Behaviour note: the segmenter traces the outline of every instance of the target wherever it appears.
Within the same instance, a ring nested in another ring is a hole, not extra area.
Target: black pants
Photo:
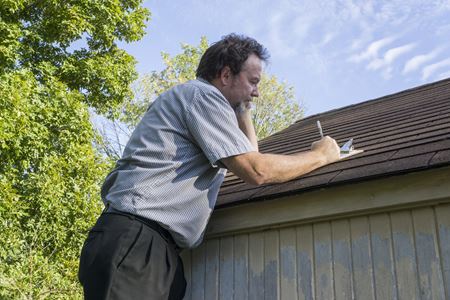
[[[81,252],[79,274],[79,280],[83,286],[85,299],[182,299],[184,295],[186,286],[182,262],[179,256],[173,241],[134,217],[123,214],[111,213],[103,213],[99,218],[96,224],[89,233]]]

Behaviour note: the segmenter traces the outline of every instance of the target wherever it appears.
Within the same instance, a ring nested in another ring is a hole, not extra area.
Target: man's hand
[[[312,143],[311,147],[311,151],[314,151],[320,154],[321,154],[324,159],[325,164],[327,164],[335,162],[339,160],[340,158],[340,149],[336,141],[330,137],[329,136],[325,136],[320,140]]]
[[[258,147],[257,138],[252,120],[251,111],[251,102],[249,101],[244,101],[246,102],[242,102],[236,107],[235,108],[235,112],[239,127],[241,130],[247,137],[255,149],[257,151],[258,151]]]

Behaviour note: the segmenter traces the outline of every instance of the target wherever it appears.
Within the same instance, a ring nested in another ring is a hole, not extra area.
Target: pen
[[[318,119],[317,124],[317,126],[319,130],[321,138],[323,138],[324,137],[323,132],[320,121]]]

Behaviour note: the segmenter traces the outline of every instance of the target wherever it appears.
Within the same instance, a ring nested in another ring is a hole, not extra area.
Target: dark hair
[[[233,75],[238,74],[241,70],[244,63],[251,54],[257,55],[262,61],[267,62],[269,57],[267,49],[265,48],[254,39],[249,37],[232,33],[221,38],[221,40],[211,45],[202,56],[196,72],[196,76],[211,81],[219,75],[223,68],[227,66],[230,68]]]

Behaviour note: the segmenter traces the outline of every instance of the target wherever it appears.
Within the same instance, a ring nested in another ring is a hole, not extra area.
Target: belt
[[[137,220],[151,228],[160,234],[160,236],[170,244],[172,244],[178,252],[182,249],[178,247],[169,231],[164,228],[157,222],[156,221],[139,216],[129,213],[120,211],[116,209],[109,205],[104,209],[103,213],[113,214],[117,214],[125,216],[131,218],[129,219]]]

